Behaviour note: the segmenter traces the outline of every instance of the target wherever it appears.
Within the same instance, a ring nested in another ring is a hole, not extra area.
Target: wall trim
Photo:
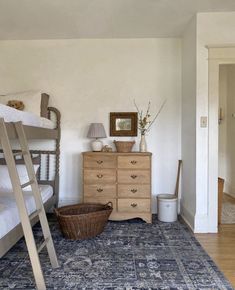
[[[217,227],[211,228],[210,230],[208,223],[208,216],[207,214],[197,215],[196,213],[195,218],[195,224],[194,233],[217,233]]]
[[[67,205],[76,204],[80,202],[81,202],[78,197],[77,199],[74,198],[64,198],[60,200],[59,201],[59,207]]]
[[[209,108],[208,117],[208,199],[208,204],[207,230],[212,233],[217,232],[218,226],[218,154],[218,119],[219,97],[219,66],[222,64],[230,64],[235,63],[235,45],[234,47],[214,48],[209,48],[208,61],[208,103]]]
[[[194,215],[186,208],[182,202],[180,204],[180,215],[188,226],[190,227],[193,232],[194,232]]]
[[[232,186],[230,182],[229,184],[229,182],[225,180],[224,187],[224,193],[225,193],[233,197],[235,196],[235,188],[233,187]]]
[[[181,202],[181,211],[180,215],[188,226],[189,226],[194,233],[217,233],[218,229],[217,227],[210,227],[210,224],[208,224],[208,215],[204,214],[205,215],[193,215]]]

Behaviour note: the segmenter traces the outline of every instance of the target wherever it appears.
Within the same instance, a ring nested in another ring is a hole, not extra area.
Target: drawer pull
[[[136,203],[132,203],[131,206],[132,207],[134,208],[138,205]]]
[[[97,178],[102,178],[103,176],[103,174],[97,174]]]
[[[104,162],[101,160],[97,160],[97,162],[96,160],[97,164],[102,164]]]
[[[97,192],[103,192],[103,189],[101,188],[97,188]]]
[[[131,175],[132,180],[133,179],[137,178],[137,175]]]
[[[133,160],[129,162],[133,165],[134,165],[138,162],[135,160]]]
[[[133,193],[136,193],[137,191],[137,189],[131,189],[132,194]]]

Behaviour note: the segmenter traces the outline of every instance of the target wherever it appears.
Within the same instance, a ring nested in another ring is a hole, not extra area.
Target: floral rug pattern
[[[153,224],[147,224],[140,220],[136,220],[120,222],[109,222],[102,234],[95,238],[83,241],[71,241],[63,238],[53,217],[49,218],[60,267],[56,269],[51,268],[46,250],[41,253],[40,257],[47,286],[47,289],[78,289],[133,290],[170,289],[175,290],[198,289],[217,290],[233,289],[212,261],[186,226],[180,221],[173,223],[161,223],[154,215]],[[35,289],[35,284],[24,240],[22,238],[0,261],[0,289]],[[38,242],[42,239],[41,227],[37,224],[34,228],[35,235]]]

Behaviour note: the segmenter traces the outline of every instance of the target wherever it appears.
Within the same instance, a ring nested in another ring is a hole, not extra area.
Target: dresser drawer
[[[119,184],[118,187],[118,197],[126,197],[137,198],[141,198],[150,197],[150,185],[148,184],[144,185],[140,184]]]
[[[148,156],[140,156],[135,155],[131,156],[118,156],[118,168],[136,169],[150,169],[151,162],[150,161],[150,157]]]
[[[121,212],[150,212],[150,199],[118,199],[118,211]]]
[[[150,183],[150,171],[148,170],[123,170],[119,169],[118,172],[118,183],[146,183],[146,184]]]
[[[85,184],[98,183],[115,183],[116,181],[116,170],[114,169],[84,169],[84,182]]]
[[[87,197],[105,197],[109,198],[110,197],[116,197],[116,185],[114,184],[98,184],[100,185],[94,184],[96,185],[90,184],[85,184],[84,187],[84,196]]]
[[[113,210],[116,211],[116,207],[117,207],[116,203],[116,199],[108,198],[92,198],[84,197],[84,202],[87,203],[94,203],[107,204],[108,202],[112,202],[113,206]]]
[[[96,154],[92,155],[84,155],[84,167],[87,168],[116,168],[116,157],[111,155],[108,155],[108,153],[106,153],[107,155],[104,154],[100,155]]]

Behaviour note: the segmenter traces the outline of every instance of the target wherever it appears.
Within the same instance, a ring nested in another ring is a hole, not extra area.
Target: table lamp
[[[95,140],[91,142],[92,151],[101,151],[103,146],[103,145],[102,141],[97,138],[106,138],[106,135],[104,127],[102,123],[91,123],[89,129],[87,136],[89,138],[95,138]]]

